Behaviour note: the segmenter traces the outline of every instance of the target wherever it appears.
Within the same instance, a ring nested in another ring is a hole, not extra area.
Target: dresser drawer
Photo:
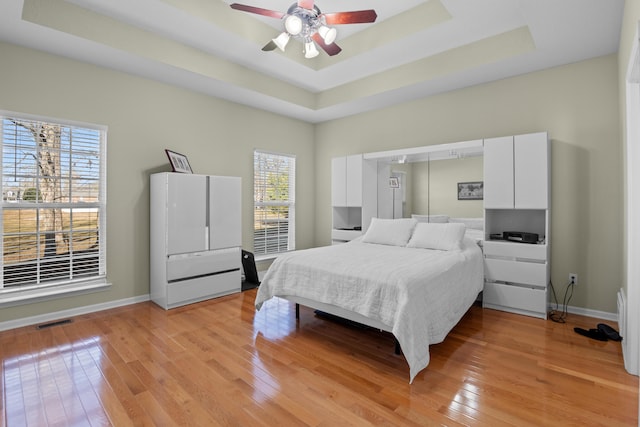
[[[546,318],[547,308],[547,294],[546,289],[541,289],[496,283],[485,282],[483,293],[483,307],[529,315],[537,317]]]
[[[241,291],[241,274],[239,269],[234,271],[172,283],[167,285],[167,307],[171,308],[182,305],[200,301]]]
[[[363,231],[359,230],[348,230],[332,229],[332,235],[331,233],[332,240],[346,242],[361,236]]]
[[[485,278],[490,281],[497,281],[531,285],[539,287],[547,287],[547,263],[525,262],[513,260],[485,258]]]
[[[501,241],[484,241],[483,251],[486,257],[499,257],[515,259],[516,258],[538,260],[547,260],[547,245],[543,244],[533,244],[517,243]]]
[[[170,256],[167,261],[166,265],[167,271],[167,278],[168,282],[226,271],[240,269],[241,265],[241,253],[239,247],[231,248]]]

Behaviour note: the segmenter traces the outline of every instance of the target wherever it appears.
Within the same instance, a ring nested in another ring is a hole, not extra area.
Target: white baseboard
[[[587,309],[579,307],[567,306],[567,312],[569,313],[581,315],[595,318],[605,320],[611,321],[618,322],[618,315],[615,313],[611,313],[597,310]],[[554,310],[556,305],[553,305]]]
[[[0,322],[0,331],[4,331],[21,327],[39,324],[61,319],[119,307],[144,302],[150,300],[150,294],[103,303],[50,313],[2,322]],[[567,312],[605,320],[618,322],[617,314],[571,306],[567,306]]]
[[[0,322],[0,331],[8,330],[26,326],[34,325],[71,317],[100,311],[147,301],[151,300],[149,294],[145,295],[102,303],[49,313],[2,322]]]

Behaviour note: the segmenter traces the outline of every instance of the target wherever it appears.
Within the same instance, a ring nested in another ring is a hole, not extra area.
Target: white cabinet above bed
[[[332,158],[332,205],[335,207],[362,207],[362,155],[351,155],[351,156]]]
[[[548,180],[549,146],[546,132],[486,139],[484,139],[484,208],[507,209],[547,209],[549,201]]]
[[[375,201],[370,200],[371,191],[366,183],[371,181],[373,172],[370,164],[363,160],[363,154],[359,154],[342,157],[332,158],[331,190],[332,210],[332,243],[340,243],[349,241],[360,236],[368,224],[370,217],[376,215],[370,212],[369,206],[374,205]]]

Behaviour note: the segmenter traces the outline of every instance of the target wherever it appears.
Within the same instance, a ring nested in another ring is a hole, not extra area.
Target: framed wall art
[[[477,181],[475,182],[461,182],[457,184],[457,196],[458,200],[483,200],[483,181]]]
[[[165,149],[165,151],[169,159],[173,172],[184,173],[192,174],[193,173],[187,157],[185,155],[175,152],[171,150]]]

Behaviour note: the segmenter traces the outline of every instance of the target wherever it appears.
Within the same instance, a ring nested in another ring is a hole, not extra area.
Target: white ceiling
[[[344,51],[331,58],[322,52],[314,59],[304,60],[301,43],[292,39],[285,51],[262,52],[261,48],[282,29],[280,20],[234,10],[227,5],[234,2],[285,12],[293,0],[3,0],[0,4],[0,40],[41,50],[160,81],[314,123],[338,118],[464,87],[617,52],[625,0],[317,0],[316,5],[324,12],[376,9],[378,20],[372,24],[339,25],[337,42]]]

